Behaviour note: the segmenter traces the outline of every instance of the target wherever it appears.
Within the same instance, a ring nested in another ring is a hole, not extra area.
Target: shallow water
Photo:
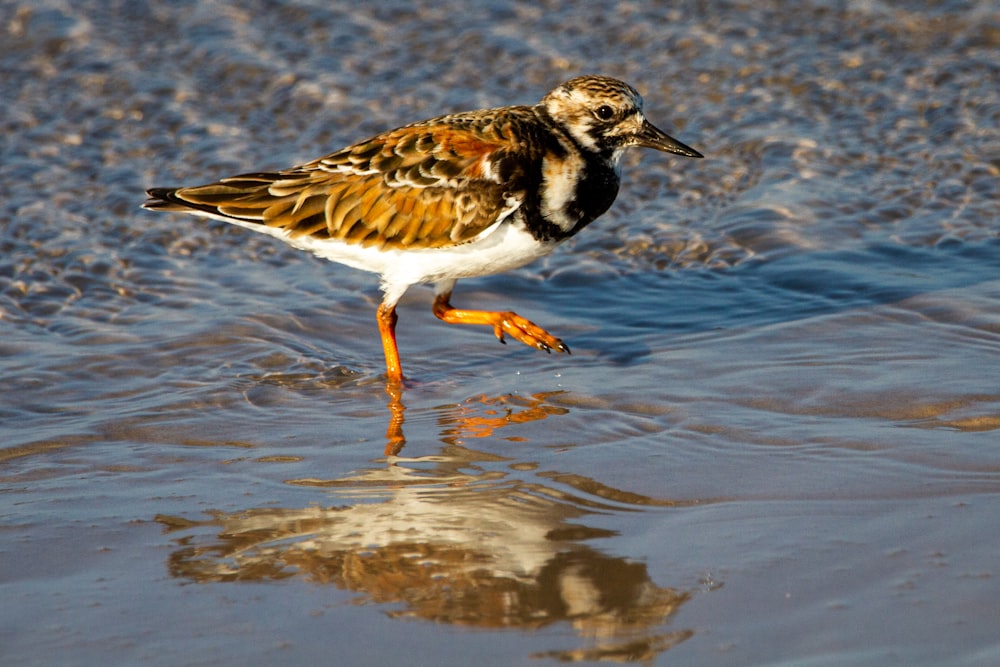
[[[998,664],[1000,491],[1000,234],[1000,8],[993,2],[708,3],[591,5],[434,3],[431,8],[391,2],[364,9],[340,2],[0,2],[0,196],[0,662],[7,664],[381,664],[398,661],[434,664],[634,661],[646,664]],[[380,130],[447,111],[535,101],[558,81],[589,70],[626,78],[644,93],[650,120],[708,155],[699,161],[636,153],[627,159],[622,195],[609,213],[550,258],[510,274],[459,283],[455,305],[519,311],[567,341],[573,355],[545,355],[514,343],[501,348],[486,329],[443,326],[430,312],[430,290],[414,288],[401,303],[400,350],[411,381],[396,405],[385,394],[375,320],[376,280],[225,225],[138,210],[144,189],[302,162]]]

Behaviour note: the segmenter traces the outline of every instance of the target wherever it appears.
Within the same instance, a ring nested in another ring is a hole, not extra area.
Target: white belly
[[[312,237],[291,238],[284,230],[229,219],[228,222],[274,236],[295,247],[311,252],[320,257],[355,268],[379,274],[387,302],[395,303],[410,285],[421,283],[435,283],[500,273],[520,267],[550,253],[557,244],[537,242],[517,221],[506,220],[473,240],[459,245],[442,248],[381,249],[350,244],[338,240],[316,239]]]

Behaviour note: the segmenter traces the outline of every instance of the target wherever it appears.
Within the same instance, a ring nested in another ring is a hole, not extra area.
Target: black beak
[[[636,136],[636,145],[655,149],[688,157],[697,158],[701,158],[704,156],[697,151],[674,139],[644,119],[641,130]]]

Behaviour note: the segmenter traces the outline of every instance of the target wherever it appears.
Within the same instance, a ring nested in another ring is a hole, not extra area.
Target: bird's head
[[[625,149],[634,146],[641,146],[689,157],[702,158],[699,152],[674,139],[650,123],[643,114],[643,100],[637,91],[625,82],[605,76],[589,75],[574,78],[562,84],[547,94],[540,103],[550,118],[559,125],[585,150],[599,153],[616,165]]]

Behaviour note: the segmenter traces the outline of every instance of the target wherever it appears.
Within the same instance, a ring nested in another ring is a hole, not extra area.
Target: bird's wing
[[[494,116],[473,113],[439,118],[388,132],[301,166],[278,172],[246,174],[195,187],[151,190],[149,208],[198,212],[213,217],[260,224],[286,230],[291,237],[310,236],[386,248],[440,247],[457,244],[473,239],[520,206],[525,194],[517,183],[530,157],[513,124],[528,122],[516,114],[501,121]]]

